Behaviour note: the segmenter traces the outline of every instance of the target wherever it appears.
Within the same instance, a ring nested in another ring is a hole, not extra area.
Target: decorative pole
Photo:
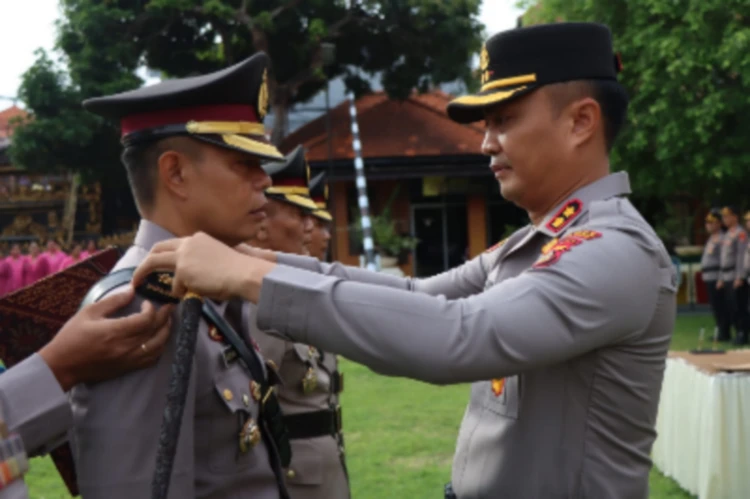
[[[351,128],[353,140],[354,162],[356,183],[358,195],[358,204],[361,215],[361,222],[363,234],[363,247],[365,252],[366,266],[369,270],[376,271],[377,269],[375,262],[374,245],[372,235],[368,196],[367,195],[367,184],[362,156],[361,146],[354,93],[349,91],[348,96],[350,106]]]

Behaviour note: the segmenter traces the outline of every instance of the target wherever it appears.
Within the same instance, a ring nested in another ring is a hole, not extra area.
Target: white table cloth
[[[652,458],[658,469],[676,481],[686,490],[702,499],[750,499],[750,372],[721,372],[716,363],[740,365],[750,363],[750,350],[721,355],[691,355],[684,353],[675,353],[668,358],[661,395],[656,427],[658,435],[653,447]]]

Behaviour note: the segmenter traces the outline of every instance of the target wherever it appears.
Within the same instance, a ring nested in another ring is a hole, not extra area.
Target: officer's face
[[[271,184],[270,177],[261,169],[259,159],[250,155],[209,145],[200,144],[202,151],[198,158],[187,159],[189,164],[183,169],[182,188],[185,194],[182,208],[189,211],[193,230],[205,232],[227,244],[234,245],[249,240],[255,236],[265,220],[267,201],[264,192]]]
[[[308,254],[307,247],[310,241],[312,225],[310,218],[301,208],[282,201],[270,199],[267,210],[268,216],[268,221],[265,232],[265,244],[268,248],[278,251],[295,254]]]
[[[559,198],[582,181],[584,175],[588,174],[592,160],[589,153],[593,135],[601,132],[597,113],[599,108],[591,98],[570,99],[568,104],[560,105],[559,89],[544,87],[518,99],[490,108],[486,114],[486,133],[482,148],[483,153],[491,156],[491,168],[500,186],[501,193],[505,198],[530,212],[538,212],[551,209],[555,202],[563,201]]]
[[[722,216],[722,220],[725,226],[730,227],[734,227],[737,223],[737,216],[731,213],[723,213]]]
[[[709,234],[713,234],[719,232],[721,227],[720,223],[718,221],[710,220],[705,223],[706,230]]]
[[[330,222],[325,221],[318,218],[314,218],[310,246],[309,244],[310,255],[324,261],[327,254],[331,237],[330,228]]]
[[[551,109],[540,90],[514,101],[491,108],[486,115],[486,132],[481,152],[491,157],[491,168],[500,186],[501,194],[507,199],[523,208],[530,209],[539,199],[548,196],[546,193],[556,181],[554,171],[549,165],[554,165],[557,140]]]

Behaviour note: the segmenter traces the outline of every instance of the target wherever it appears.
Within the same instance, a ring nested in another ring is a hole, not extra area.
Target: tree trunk
[[[272,106],[274,121],[270,139],[272,144],[278,147],[286,136],[288,130],[289,96],[285,88],[281,86],[277,86],[276,93]]]
[[[70,191],[65,208],[63,218],[62,229],[65,236],[65,242],[68,247],[70,246],[73,240],[75,225],[77,206],[77,200],[78,190],[81,180],[80,174],[74,173],[69,174],[70,182]]]

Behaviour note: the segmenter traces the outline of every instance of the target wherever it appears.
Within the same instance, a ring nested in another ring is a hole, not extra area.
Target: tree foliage
[[[594,21],[608,24],[613,31],[615,50],[621,52],[624,69],[620,77],[631,98],[628,123],[616,146],[613,156],[613,165],[628,170],[637,193],[658,196],[666,196],[681,193],[703,198],[708,202],[744,202],[746,186],[750,180],[750,7],[748,0],[714,0],[692,1],[655,0],[544,0],[534,7],[535,2],[523,2],[529,9],[524,17],[524,24],[560,21]]]
[[[279,144],[285,132],[288,110],[294,103],[307,101],[324,87],[328,78],[343,76],[348,88],[360,94],[371,90],[359,72],[382,73],[383,88],[394,98],[406,97],[414,88],[425,90],[432,84],[472,78],[469,61],[482,42],[482,27],[476,18],[481,0],[363,0],[351,2],[340,0],[61,0],[63,16],[58,25],[58,44],[66,71],[59,71],[44,52],[24,76],[20,95],[34,117],[33,123],[18,130],[11,151],[13,162],[30,168],[74,170],[89,176],[102,174],[102,164],[111,169],[116,163],[116,127],[82,111],[81,99],[137,88],[142,82],[134,73],[142,65],[161,71],[167,77],[181,77],[213,71],[239,61],[260,50],[269,53],[273,65],[269,80],[271,103],[275,119],[272,140]],[[335,45],[336,59],[328,64],[325,57],[326,43]]]

